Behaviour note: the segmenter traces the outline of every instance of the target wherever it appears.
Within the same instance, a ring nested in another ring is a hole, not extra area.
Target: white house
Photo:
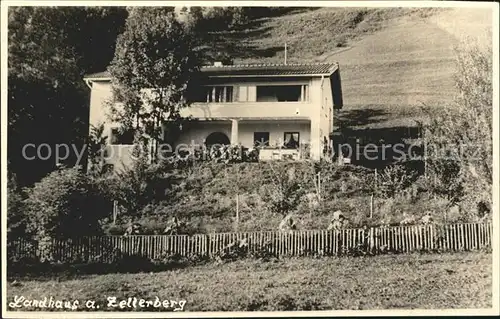
[[[201,67],[201,72],[203,80],[194,103],[180,112],[183,117],[191,116],[198,120],[195,125],[184,130],[177,143],[182,144],[212,145],[217,144],[239,144],[250,149],[256,145],[261,147],[260,159],[280,158],[287,153],[292,157],[301,158],[301,146],[308,145],[311,159],[316,160],[322,158],[325,143],[329,143],[329,138],[333,128],[334,110],[343,106],[341,83],[338,63],[310,64],[269,64],[247,65],[224,65],[216,63],[212,66]],[[105,131],[111,146],[121,149],[120,159],[126,161],[127,153],[130,149],[131,139],[116,136],[118,124],[107,122],[105,102],[112,96],[110,76],[107,72],[86,75],[84,79],[91,89],[90,110],[90,125],[105,124]]]

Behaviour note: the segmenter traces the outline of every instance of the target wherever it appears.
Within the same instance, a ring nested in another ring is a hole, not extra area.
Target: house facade
[[[289,157],[297,159],[303,158],[302,154],[306,148],[310,159],[319,160],[324,154],[325,146],[329,145],[329,137],[333,130],[334,111],[343,105],[339,64],[273,64],[251,65],[223,65],[215,62],[214,66],[201,67],[201,81],[190,106],[181,110],[181,116],[196,119],[195,123],[182,131],[176,143],[187,145],[207,145],[222,144],[241,145],[247,148],[259,147],[261,160]],[[112,97],[111,80],[107,72],[84,76],[85,81],[91,89],[89,124],[96,126],[103,123],[109,143],[120,156],[113,156],[126,163],[131,149],[130,138],[126,140],[117,136],[119,123],[108,123],[106,113],[106,102]]]

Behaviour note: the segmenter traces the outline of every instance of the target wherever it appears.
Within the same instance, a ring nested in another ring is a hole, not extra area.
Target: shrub
[[[359,196],[363,194],[371,194],[374,186],[374,173],[372,170],[361,167],[351,166],[338,166],[331,163],[322,165],[321,170],[321,177],[322,191],[326,197],[345,196],[347,197],[352,196]]]
[[[126,225],[109,225],[109,224],[103,226],[103,233],[106,235],[122,235],[125,233],[128,226]]]
[[[265,187],[269,202],[272,211],[282,216],[284,216],[296,210],[303,197],[305,194],[307,188],[307,184],[313,180],[313,175],[311,170],[307,170],[297,169],[296,167],[278,166],[271,165],[272,169],[272,182]]]
[[[415,182],[417,178],[417,174],[416,172],[404,167],[403,165],[391,165],[382,170],[379,176],[379,180],[375,186],[375,189],[378,194],[383,197],[391,197],[403,191],[409,187]]]
[[[343,36],[340,36],[337,38],[336,47],[343,47],[347,46],[347,38],[344,34]]]
[[[137,216],[147,205],[157,203],[168,198],[169,192],[177,178],[174,172],[162,163],[156,164],[148,164],[145,158],[139,157],[130,167],[126,167],[111,177],[103,181],[108,184],[110,199],[116,200],[123,211],[124,214],[130,216]]]
[[[101,195],[93,182],[77,168],[61,169],[53,172],[34,185],[31,189],[26,190],[27,195],[26,204],[27,229],[39,240],[50,238],[66,238],[76,236],[90,235],[100,233],[100,220],[109,213],[109,204]]]

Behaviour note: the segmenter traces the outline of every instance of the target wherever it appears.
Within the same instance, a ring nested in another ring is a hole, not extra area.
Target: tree
[[[118,37],[116,49],[114,58],[109,68],[113,82],[113,99],[111,103],[111,116],[113,120],[119,122],[128,129],[133,129],[139,132],[146,141],[156,144],[162,139],[163,126],[178,126],[181,119],[180,110],[189,105],[187,97],[190,82],[196,74],[199,59],[194,48],[192,36],[177,19],[172,7],[136,7],[129,10],[124,33]]]
[[[427,145],[427,149],[440,150],[430,154],[427,166],[431,184],[438,188],[453,204],[460,203],[467,212],[473,211],[478,205],[486,203],[491,207],[492,201],[493,154],[492,125],[492,52],[491,47],[481,48],[470,41],[461,45],[457,51],[457,65],[456,80],[457,94],[455,103],[447,108],[440,114],[432,113],[430,124],[426,126],[425,138]]]
[[[122,30],[127,12],[123,7],[10,7],[8,14],[8,136],[8,169],[17,174],[19,185],[30,185],[57,167],[54,158],[43,160],[37,159],[29,160],[22,155],[22,148],[29,143],[37,145],[45,143],[53,148],[57,144],[73,144],[81,149],[88,132],[88,89],[82,80],[84,73],[99,71],[107,66],[113,55],[116,36]],[[72,165],[75,158],[69,157],[67,164]]]
[[[181,9],[183,21],[187,23],[189,27],[200,35],[205,35],[210,32],[218,32],[235,29],[243,26],[248,23],[256,8],[250,7],[224,7],[219,6],[215,7],[190,7],[188,11],[186,7]]]

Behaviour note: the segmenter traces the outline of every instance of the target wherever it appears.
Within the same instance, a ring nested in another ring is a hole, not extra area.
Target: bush
[[[36,240],[43,240],[49,238],[67,238],[77,236],[91,235],[100,233],[100,220],[110,213],[109,204],[101,195],[93,182],[77,168],[61,169],[53,172],[34,185],[31,189],[26,190],[27,197],[25,204],[28,231],[34,234]]]
[[[336,47],[346,47],[347,45],[347,37],[345,36],[339,36],[336,43]]]
[[[123,235],[126,231],[128,226],[126,225],[114,225],[106,224],[108,225],[103,225],[102,230],[103,228],[103,233],[106,235]]]
[[[367,195],[371,194],[374,188],[374,174],[373,170],[361,167],[351,166],[338,166],[331,163],[322,165],[321,170],[322,191],[326,197],[333,198],[336,196],[344,196],[348,197],[353,196]]]
[[[157,164],[148,164],[144,158],[138,158],[132,166],[124,168],[113,176],[103,181],[108,185],[109,191],[108,195],[110,199],[117,201],[121,209],[122,213],[128,216],[138,216],[141,211],[148,205],[155,204],[168,198],[169,192],[178,178],[171,168],[165,167],[163,163]]]
[[[389,166],[382,170],[379,176],[379,180],[375,186],[375,189],[378,195],[386,198],[389,197],[393,197],[398,194],[401,193],[413,184],[417,179],[417,174],[416,172],[401,165],[396,165]]]
[[[308,188],[314,180],[314,174],[311,168],[301,169],[301,167],[297,167],[291,166],[270,164],[272,171],[272,176],[271,183],[263,186],[266,196],[269,200],[270,210],[281,216],[284,216],[295,211],[299,205]]]

